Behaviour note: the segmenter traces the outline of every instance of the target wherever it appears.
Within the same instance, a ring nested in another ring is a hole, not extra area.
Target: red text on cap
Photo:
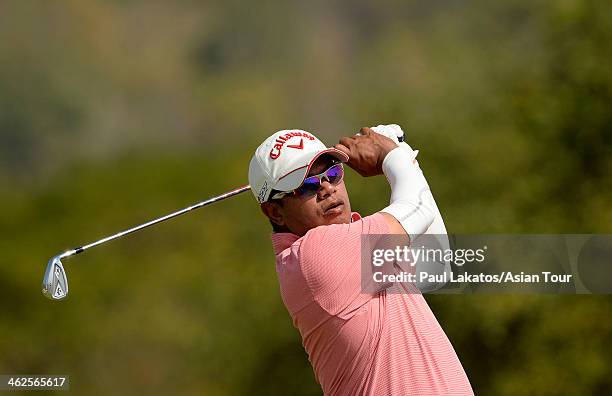
[[[299,131],[293,131],[279,136],[275,141],[275,143],[269,154],[271,159],[276,159],[280,156],[282,148],[287,141],[294,137],[304,137],[310,140],[315,140],[315,137],[305,132]],[[288,146],[294,148],[303,149],[303,139],[299,146],[295,145]]]

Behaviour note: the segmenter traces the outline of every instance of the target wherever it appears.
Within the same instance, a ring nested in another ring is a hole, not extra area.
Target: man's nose
[[[336,187],[327,180],[322,178],[320,187],[318,191],[318,195],[323,199],[330,195],[335,191]]]

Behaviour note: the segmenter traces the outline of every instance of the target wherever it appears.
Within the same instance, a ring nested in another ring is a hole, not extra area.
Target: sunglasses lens
[[[321,179],[319,175],[306,178],[303,183],[298,189],[294,190],[298,196],[304,196],[309,195],[316,194],[321,186]],[[331,184],[336,185],[342,180],[343,176],[343,168],[341,164],[337,164],[327,169],[324,173],[325,177]]]
[[[306,178],[303,183],[299,188],[295,190],[296,194],[301,196],[310,194],[315,193],[317,192],[320,186],[320,181],[318,177],[314,176],[312,177]]]
[[[327,170],[326,175],[329,180],[330,184],[338,184],[341,180],[343,176],[343,168],[341,164],[336,164]]]

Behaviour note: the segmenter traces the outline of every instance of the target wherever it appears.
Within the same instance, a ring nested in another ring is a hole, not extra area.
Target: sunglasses
[[[279,199],[289,194],[293,194],[299,197],[302,197],[316,194],[321,186],[323,179],[326,179],[330,184],[335,185],[339,184],[342,179],[344,174],[342,163],[336,163],[320,174],[307,177],[297,189],[287,192],[278,192],[271,197],[271,199]]]

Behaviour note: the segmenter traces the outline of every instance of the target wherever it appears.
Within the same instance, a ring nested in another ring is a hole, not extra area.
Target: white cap
[[[275,133],[264,141],[256,150],[250,162],[248,179],[253,193],[260,204],[269,200],[271,190],[286,192],[294,190],[302,184],[312,165],[319,156],[326,153],[331,155],[343,162],[349,161],[348,155],[341,151],[334,148],[328,148],[317,138],[311,133],[301,130],[283,130]]]

